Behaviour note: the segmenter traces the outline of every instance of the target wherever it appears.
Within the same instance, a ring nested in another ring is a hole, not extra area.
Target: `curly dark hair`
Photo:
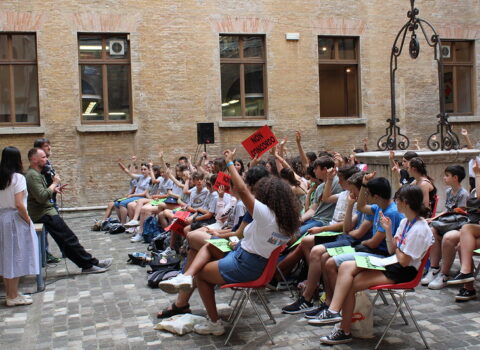
[[[254,191],[255,198],[269,207],[275,214],[277,223],[281,233],[291,237],[297,232],[300,226],[300,210],[298,201],[290,187],[286,182],[275,176],[271,176],[260,179],[255,186]]]

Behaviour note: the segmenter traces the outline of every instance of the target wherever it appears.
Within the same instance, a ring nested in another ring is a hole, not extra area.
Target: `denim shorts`
[[[228,254],[218,262],[218,266],[220,274],[227,283],[236,283],[253,281],[259,278],[263,271],[267,263],[268,259],[263,257],[246,251],[241,248],[240,244],[238,244],[236,249]]]
[[[114,202],[114,206],[117,208],[121,207],[119,206],[127,207],[127,205],[131,202],[138,200],[145,197],[132,197],[125,199],[121,201],[116,201]]]

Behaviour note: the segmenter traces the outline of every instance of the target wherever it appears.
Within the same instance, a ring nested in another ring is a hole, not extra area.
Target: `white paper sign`
[[[370,261],[373,265],[380,266],[386,266],[394,264],[398,262],[398,260],[396,254],[386,258],[378,258],[373,256],[369,256]]]

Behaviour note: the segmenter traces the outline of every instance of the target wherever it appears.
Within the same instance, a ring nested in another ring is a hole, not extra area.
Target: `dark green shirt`
[[[52,200],[53,191],[48,188],[45,177],[39,172],[33,168],[29,168],[25,175],[27,184],[28,195],[27,208],[29,215],[35,223],[43,216],[48,215],[52,216],[58,214],[57,210],[54,208],[54,204]]]

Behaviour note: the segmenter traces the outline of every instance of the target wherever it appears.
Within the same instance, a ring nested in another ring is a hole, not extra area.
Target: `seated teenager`
[[[458,243],[460,239],[459,231],[462,225],[461,223],[456,227],[452,227],[447,230],[437,229],[436,225],[441,217],[455,212],[455,208],[465,208],[469,193],[462,187],[461,182],[465,177],[465,169],[459,165],[453,165],[447,167],[443,178],[445,185],[450,187],[446,189],[445,211],[428,220],[430,223],[435,238],[435,242],[431,250],[430,257],[431,264],[427,274],[421,281],[421,285],[428,285],[428,288],[436,290],[444,288],[449,275],[450,269],[455,257],[455,247]],[[440,261],[442,258],[442,267],[440,272]]]
[[[335,203],[327,203],[322,200],[323,193],[325,184],[323,183],[317,187],[313,204],[311,204],[309,209],[302,215],[301,219],[302,225],[299,230],[298,237],[304,234],[311,228],[325,226],[331,221],[335,208]],[[313,165],[316,178],[325,181],[327,177],[327,170],[334,167],[335,164],[332,158],[328,156],[322,156],[315,160]],[[341,187],[338,181],[338,177],[335,176],[332,183],[332,194],[336,194],[341,192]]]
[[[218,315],[215,300],[214,287],[218,284],[245,282],[256,280],[262,273],[271,254],[276,248],[289,241],[293,232],[297,231],[299,224],[298,207],[291,189],[285,182],[274,176],[264,178],[257,183],[254,190],[255,198],[234,167],[234,152],[228,150],[224,152],[227,165],[240,198],[244,203],[248,211],[252,214],[253,220],[246,228],[244,232],[244,239],[239,243],[234,251],[225,256],[217,248],[209,244],[202,247],[185,273],[170,280],[161,282],[159,286],[162,290],[175,293],[179,290],[192,290],[194,277],[197,287],[208,314],[209,320],[205,323],[194,326],[194,331],[200,334],[211,334],[220,335],[224,333],[225,329]]]
[[[135,190],[125,198],[114,202],[115,209],[119,218],[121,223],[125,225],[126,221],[128,212],[127,211],[127,207],[129,203],[146,197],[147,195],[150,184],[150,179],[148,166],[146,163],[142,163],[140,169],[142,174],[138,175],[133,173],[126,168],[121,166],[122,170],[134,179],[136,180]]]
[[[423,160],[419,156],[411,159],[408,163],[407,170],[409,175],[415,179],[411,184],[415,184],[421,188],[424,195],[424,205],[431,210],[433,210],[435,203],[435,198],[437,191],[432,178],[428,176],[426,166]]]
[[[474,299],[476,298],[476,292],[474,288],[474,282],[475,278],[473,272],[473,251],[480,248],[480,211],[478,208],[478,202],[480,198],[480,162],[476,159],[473,165],[473,171],[475,175],[476,185],[476,197],[475,202],[467,203],[473,207],[469,211],[469,217],[471,224],[467,224],[462,227],[460,231],[460,248],[461,268],[459,273],[452,279],[447,281],[447,285],[454,285],[463,284],[463,287],[459,291],[455,298],[456,302],[462,302]],[[474,205],[477,209],[473,209]]]
[[[336,284],[339,267],[346,261],[354,261],[356,255],[363,256],[370,256],[383,257],[389,255],[385,238],[385,231],[380,224],[380,220],[382,216],[388,217],[392,223],[393,230],[396,230],[404,216],[397,209],[395,202],[390,199],[391,193],[391,188],[387,179],[383,178],[374,178],[375,174],[374,172],[363,177],[362,184],[359,194],[357,204],[357,209],[363,213],[370,216],[372,220],[372,235],[368,234],[363,237],[359,244],[355,244],[355,253],[349,253],[337,255],[333,257],[329,257],[328,253],[324,253],[322,257],[322,262],[323,280],[326,285],[327,297],[326,302],[320,305],[320,308],[316,310],[317,314],[314,314],[315,310],[308,314],[306,318],[312,318],[308,323],[315,324],[318,313],[329,305]]]
[[[423,196],[422,191],[417,185],[405,185],[397,193],[396,199],[399,210],[407,217],[402,220],[397,230],[393,231],[392,222],[388,217],[382,215],[381,224],[385,232],[389,255],[395,255],[396,262],[386,266],[386,271],[358,268],[355,261],[344,262],[340,267],[339,273],[332,302],[330,306],[322,312],[316,320],[318,325],[331,324],[341,322],[340,326],[333,329],[330,335],[321,338],[321,342],[327,344],[338,344],[350,342],[352,337],[350,332],[355,301],[355,293],[376,285],[403,283],[411,281],[416,277],[422,259],[433,242],[433,235],[429,226],[423,216],[428,212],[423,205]]]

